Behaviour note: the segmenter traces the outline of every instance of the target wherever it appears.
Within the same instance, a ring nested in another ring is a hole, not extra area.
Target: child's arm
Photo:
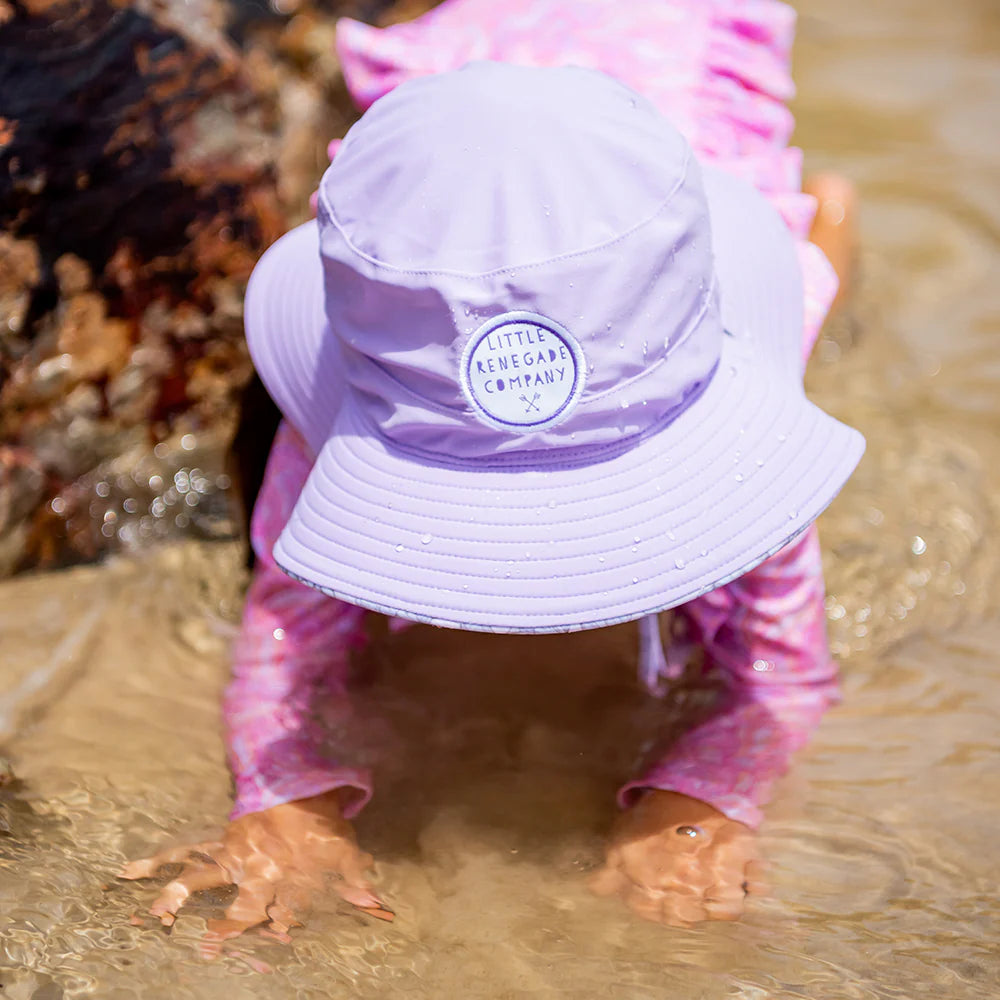
[[[743,577],[688,604],[684,610],[706,655],[708,668],[722,671],[730,689],[720,712],[679,739],[664,756],[620,792],[625,805],[643,788],[665,788],[707,802],[730,818],[756,828],[775,779],[786,770],[791,754],[806,742],[823,713],[837,695],[836,669],[827,648],[822,570],[816,530],[812,529]]]
[[[827,706],[837,697],[836,674],[826,643],[823,581],[816,531],[812,530],[743,577],[687,605],[684,610],[712,668],[722,671],[728,682],[728,697],[715,715],[680,738],[636,780],[622,788],[619,800],[630,807],[621,816],[612,835],[605,866],[592,879],[595,892],[621,895],[635,912],[648,919],[682,925],[706,919],[735,919],[742,913],[745,895],[759,887],[757,852],[752,834],[775,779],[786,769],[792,752],[806,741]]]
[[[237,792],[231,819],[341,787],[355,790],[346,800],[345,816],[351,818],[371,797],[371,779],[368,770],[338,759],[341,748],[331,746],[330,733],[344,724],[351,708],[346,690],[352,652],[365,644],[364,609],[331,598],[288,577],[275,564],[270,553],[312,468],[305,443],[292,427],[284,422],[278,430],[253,516],[250,537],[258,558],[245,606],[241,633],[234,650],[232,678],[223,702],[230,760]]]
[[[223,919],[209,921],[201,951],[207,958],[218,953],[223,941],[263,922],[282,941],[313,893],[322,890],[327,873],[340,875],[332,887],[347,901],[382,919],[392,919],[365,874],[372,858],[359,849],[349,820],[371,796],[369,771],[340,761],[329,737],[351,710],[345,690],[351,649],[363,641],[363,611],[292,581],[275,566],[270,551],[311,468],[303,440],[287,425],[282,425],[275,440],[250,530],[258,559],[245,610],[242,633],[235,650],[233,678],[225,697],[227,736],[237,795],[232,816],[219,841],[169,848],[125,866],[122,878],[148,878],[165,864],[184,863],[181,873],[161,889],[149,912],[169,926],[191,893],[234,883],[240,888]]]

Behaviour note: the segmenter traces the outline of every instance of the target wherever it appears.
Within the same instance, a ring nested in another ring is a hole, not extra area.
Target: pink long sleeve
[[[251,523],[251,538],[258,560],[246,600],[241,633],[234,650],[232,679],[224,697],[224,710],[230,764],[237,794],[230,819],[340,787],[353,787],[359,794],[344,811],[353,816],[371,797],[371,775],[367,768],[340,758],[352,748],[336,744],[336,734],[350,721],[348,689],[351,652],[365,643],[364,609],[333,599],[290,578],[275,565],[270,552],[311,469],[306,444],[291,426],[284,422],[277,433]]]
[[[768,799],[775,779],[787,769],[792,753],[806,742],[828,705],[837,698],[836,669],[828,650],[825,627],[824,590],[817,531],[814,527],[745,576],[684,606],[679,612],[688,630],[688,638],[704,648],[707,669],[722,673],[728,690],[717,713],[676,741],[664,755],[618,793],[621,804],[628,805],[642,789],[653,788],[675,791],[711,804],[731,818],[755,827],[761,822],[761,807]]]

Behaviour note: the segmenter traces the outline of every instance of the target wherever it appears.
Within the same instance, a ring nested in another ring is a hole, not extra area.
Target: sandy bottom
[[[129,925],[129,916],[152,898],[150,887],[114,881],[123,859],[219,828],[229,807],[229,788],[219,731],[218,703],[244,581],[236,546],[182,544],[129,560],[0,584],[0,739],[22,780],[0,797],[0,951],[0,995],[13,1000],[371,996],[641,998],[994,998],[1000,977],[996,831],[1000,783],[1000,613],[997,527],[1000,490],[1000,366],[998,356],[1000,202],[997,198],[1000,17],[991,1],[850,0],[836,7],[810,0],[800,6],[798,141],[810,151],[810,166],[837,168],[857,180],[863,196],[861,279],[854,304],[821,341],[808,378],[814,399],[867,434],[870,448],[858,474],[821,522],[827,557],[830,638],[843,665],[845,696],[780,788],[763,833],[774,889],[741,923],[676,930],[643,924],[583,887],[613,813],[612,792],[648,735],[676,722],[686,693],[662,704],[643,697],[634,680],[634,628],[552,637],[495,637],[415,629],[382,645],[380,676],[366,696],[369,739],[378,756],[378,794],[359,822],[360,839],[378,858],[377,881],[398,917],[391,926],[373,921],[329,900],[286,947],[251,936],[214,964],[197,960],[194,944],[225,896],[202,899],[168,932]]]

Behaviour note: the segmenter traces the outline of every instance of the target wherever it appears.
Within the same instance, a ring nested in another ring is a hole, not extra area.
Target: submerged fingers
[[[739,919],[743,914],[745,903],[745,892],[741,886],[736,887],[729,886],[720,888],[713,887],[705,897],[705,910],[711,919],[730,921]]]
[[[243,925],[244,930],[268,920],[268,908],[274,900],[275,893],[274,884],[264,877],[252,877],[241,883],[236,898],[225,911],[226,919]]]
[[[149,857],[128,862],[122,868],[118,877],[131,880],[149,878],[153,877],[160,868],[170,864],[189,863],[194,855],[202,854],[209,857],[222,848],[221,842],[208,842],[196,845],[186,845],[165,849]]]
[[[270,919],[269,929],[274,932],[285,937],[292,926],[301,926],[301,922],[297,917],[293,910],[283,903],[276,900],[267,909],[267,913]]]
[[[766,895],[770,890],[767,879],[766,865],[757,858],[751,858],[745,866],[743,886],[747,894],[757,896]]]
[[[371,855],[357,850],[346,858],[341,869],[341,878],[334,883],[334,889],[344,900],[380,919],[392,920],[394,915],[382,902],[376,894],[373,886],[366,873],[373,863]]]
[[[161,922],[168,926],[172,924],[177,912],[192,893],[229,884],[230,878],[223,868],[217,865],[211,865],[197,868],[184,873],[166,885],[150,908],[150,912],[161,919]]]
[[[588,886],[593,893],[599,896],[612,896],[620,893],[630,884],[630,880],[617,868],[607,864],[588,879]]]

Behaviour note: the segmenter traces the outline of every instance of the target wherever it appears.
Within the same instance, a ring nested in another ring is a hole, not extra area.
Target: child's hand
[[[393,914],[380,902],[364,872],[372,865],[372,858],[358,848],[352,826],[342,816],[335,791],[250,814],[228,824],[220,841],[164,850],[151,857],[126,864],[120,877],[133,880],[152,877],[163,864],[184,863],[183,872],[163,888],[149,911],[167,927],[173,923],[177,913],[191,893],[235,883],[239,888],[237,897],[227,909],[223,920],[211,920],[201,950],[205,958],[218,956],[223,942],[259,924],[267,924],[265,932],[287,943],[289,929],[309,905],[313,893],[323,888],[325,874],[341,876],[333,887],[344,900],[380,919],[393,920]]]
[[[759,866],[754,833],[747,826],[732,820],[705,803],[677,793],[651,790],[619,818],[612,833],[605,866],[591,878],[591,889],[599,895],[620,895],[631,909],[643,918],[681,927],[707,919],[734,920],[742,915],[746,893],[760,891]]]

